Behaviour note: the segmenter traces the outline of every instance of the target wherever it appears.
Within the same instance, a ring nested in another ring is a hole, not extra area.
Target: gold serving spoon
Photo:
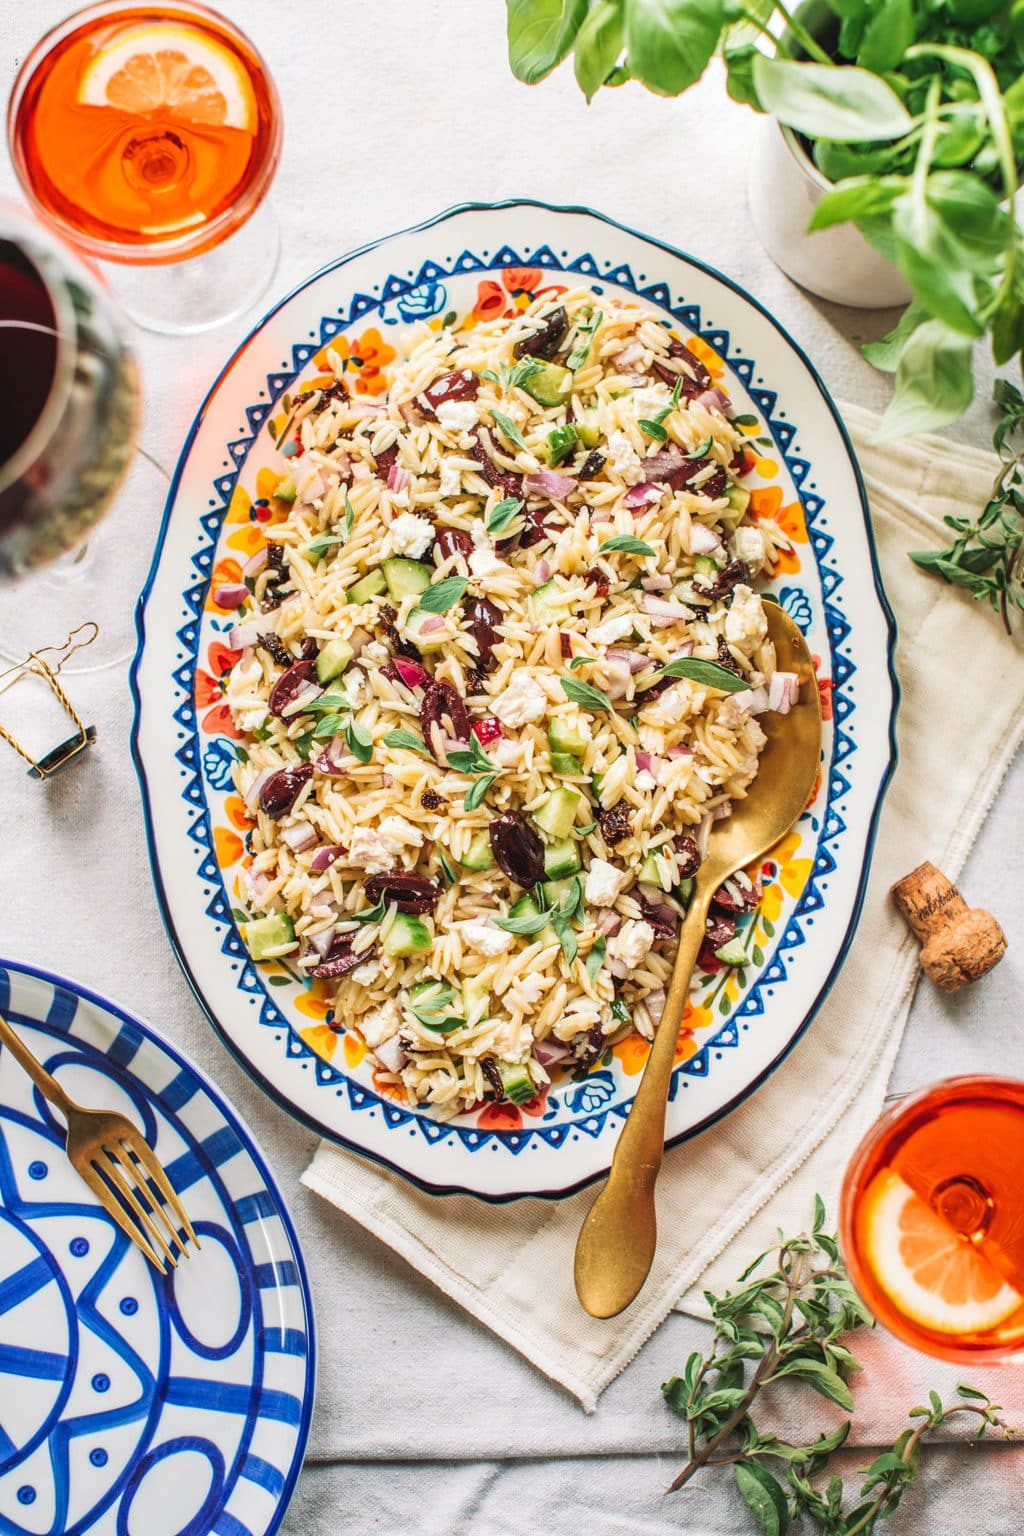
[[[648,1276],[656,1248],[657,1233],[654,1191],[664,1152],[665,1115],[678,1032],[712,897],[722,882],[765,853],[789,831],[807,804],[818,770],[821,746],[820,700],[811,657],[801,631],[776,603],[765,603],[769,637],[775,645],[778,670],[799,675],[799,700],[786,715],[768,711],[757,718],[767,738],[748,797],[735,801],[729,817],[713,825],[706,857],[700,867],[680,934],[677,955],[662,1015],[639,1087],[615,1149],[609,1176],[583,1223],[576,1248],[574,1272],[577,1293],[588,1314],[604,1318],[615,1316],[634,1300]]]

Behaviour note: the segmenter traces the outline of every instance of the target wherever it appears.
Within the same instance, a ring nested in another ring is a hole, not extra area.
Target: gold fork
[[[59,1111],[66,1123],[66,1151],[71,1163],[118,1225],[162,1274],[166,1273],[165,1259],[175,1269],[179,1257],[189,1257],[188,1242],[201,1246],[187,1215],[160,1162],[135,1126],[123,1114],[83,1108],[70,1098],[57,1081],[43,1066],[0,1014],[0,1042],[7,1047],[51,1105]]]

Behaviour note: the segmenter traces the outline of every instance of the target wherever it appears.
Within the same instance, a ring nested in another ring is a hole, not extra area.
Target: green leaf
[[[646,435],[660,442],[666,442],[668,438],[668,433],[659,421],[648,419],[638,419],[637,425]]]
[[[579,431],[573,423],[568,423],[563,426],[555,426],[548,435],[550,465],[555,468],[571,456],[573,448],[579,439]]]
[[[755,1517],[764,1536],[785,1536],[789,1528],[789,1516],[786,1498],[781,1486],[775,1478],[757,1462],[739,1462],[734,1469],[737,1487],[745,1502]]]
[[[445,877],[449,885],[456,883],[457,877],[456,873],[446,855],[442,849],[437,848],[438,857]]]
[[[504,529],[523,508],[525,502],[520,498],[505,498],[497,503],[492,509],[487,519],[486,528],[489,533],[497,533]]]
[[[606,956],[607,950],[607,940],[603,937],[599,937],[595,941],[588,954],[585,964],[585,969],[591,982],[595,981]]]
[[[597,658],[589,656],[580,655],[573,657],[569,664],[570,670],[576,670],[585,665],[592,663]]]
[[[717,46],[724,15],[723,0],[624,0],[625,36],[629,68],[632,75],[655,93],[666,96],[680,95],[701,77]]]
[[[838,1373],[816,1360],[800,1356],[786,1362],[777,1368],[770,1379],[774,1380],[786,1376],[792,1376],[805,1382],[819,1393],[848,1411],[853,1411],[854,1401],[851,1392]]]
[[[463,806],[464,810],[471,811],[478,807],[495,781],[500,774],[496,772],[479,777],[467,791],[464,797]]]
[[[906,50],[915,40],[915,22],[912,0],[888,0],[875,11],[865,30],[857,56],[857,63],[865,69],[880,75],[897,68],[901,63]]]
[[[578,951],[578,943],[576,935],[565,920],[556,914],[551,919],[552,925],[556,933],[565,958],[568,965],[572,966]]]
[[[501,380],[504,390],[508,392],[517,387],[522,387],[544,367],[543,363],[535,358],[527,356],[510,365],[501,364]]]
[[[413,732],[403,729],[395,729],[385,734],[383,738],[384,745],[392,748],[409,750],[428,758],[432,756],[422,739]]]
[[[577,321],[577,338],[571,351],[566,359],[566,367],[571,371],[575,371],[582,367],[588,358],[593,335],[601,323],[603,316],[602,311],[597,310],[585,322]]]
[[[371,733],[351,719],[345,727],[345,738],[350,751],[359,762],[365,764],[371,760],[373,753],[373,738]]]
[[[972,349],[970,340],[937,320],[930,320],[918,327],[903,350],[897,370],[895,394],[872,441],[883,442],[915,432],[929,431],[957,420],[973,399]]]
[[[489,757],[480,745],[478,738],[471,731],[469,748],[465,749],[452,749],[447,754],[448,765],[460,773],[485,773],[498,769],[497,763]]]
[[[655,556],[655,550],[646,542],[631,535],[616,535],[601,544],[598,553],[602,554],[609,551],[616,551],[643,556]]]
[[[346,534],[336,535],[320,534],[304,546],[304,553],[317,564],[328,549],[335,545],[345,543]]]
[[[456,993],[448,984],[437,982],[434,988],[429,991],[418,993],[415,1000],[410,999],[407,1005],[411,1013],[426,1027],[437,1033],[446,1034],[465,1026],[467,1020],[459,1015],[450,1014],[448,1011],[456,1000]]]
[[[612,703],[607,693],[589,684],[576,679],[562,677],[560,683],[563,691],[569,700],[592,712],[612,710]]]
[[[461,576],[450,576],[426,589],[421,595],[417,604],[417,610],[438,614],[445,614],[461,600],[469,583],[469,578]]]
[[[891,87],[877,75],[853,66],[834,66],[772,58],[758,52],[753,61],[753,80],[763,108],[782,122],[811,137],[845,142],[868,142],[893,139],[905,134],[912,125],[911,117]]]
[[[896,199],[906,187],[905,179],[897,176],[881,177],[862,175],[844,179],[824,194],[814,208],[807,227],[809,232],[819,231],[850,220],[888,214]]]
[[[658,674],[658,680],[665,677],[684,678],[704,686],[728,693],[743,691],[749,688],[749,683],[728,669],[714,662],[692,657],[681,657],[667,664]]]
[[[976,301],[972,271],[963,249],[932,202],[907,192],[897,199],[891,212],[891,229],[895,244],[895,259],[909,282],[917,299],[934,317],[970,337],[980,336],[984,328],[976,313]]]
[[[540,932],[546,925],[549,920],[549,914],[545,911],[534,913],[525,913],[519,916],[512,916],[493,919],[494,925],[512,934],[529,936]]]
[[[620,0],[597,0],[592,5],[576,37],[574,53],[574,68],[577,81],[589,103],[617,64],[623,48],[624,27]],[[581,366],[569,361],[568,366],[572,368]]]
[[[814,1198],[814,1202],[812,1230],[815,1234],[819,1233],[823,1228],[825,1223],[826,1217],[825,1205],[820,1195],[816,1194]]]
[[[873,366],[884,372],[895,372],[902,354],[910,338],[919,326],[925,323],[929,317],[926,308],[916,303],[911,303],[905,310],[896,326],[880,341],[865,344],[862,349],[864,355]]]
[[[616,996],[613,1000],[611,1006],[611,1011],[614,1017],[621,1023],[630,1023],[632,1015],[629,1008],[621,996]]]
[[[384,918],[387,908],[387,898],[383,898],[376,905],[353,914],[344,914],[344,921],[360,925],[379,922]]]
[[[986,1394],[966,1384],[960,1383],[956,1389],[958,1395],[964,1398],[977,1401],[988,1402],[989,1400]]]
[[[568,53],[587,13],[588,0],[507,0],[507,39],[510,65],[516,78],[527,84],[534,84],[549,74]]]
[[[504,436],[515,446],[521,449],[526,449],[526,444],[517,426],[507,415],[495,409],[491,409],[490,415]]]
[[[990,186],[979,176],[963,170],[939,170],[929,174],[927,185],[927,201],[937,211],[961,246],[980,257],[993,259],[1001,255],[1013,233],[1012,221]]]

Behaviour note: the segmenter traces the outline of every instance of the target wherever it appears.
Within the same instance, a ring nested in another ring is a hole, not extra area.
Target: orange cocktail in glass
[[[19,71],[9,110],[9,139],[13,159],[24,189],[40,213],[92,256],[122,264],[165,265],[211,251],[244,226],[262,202],[275,172],[281,145],[280,110],[275,88],[259,54],[241,32],[205,6],[172,0],[165,6],[116,3],[94,5],[69,17],[36,45]],[[233,262],[234,306],[246,274]],[[271,268],[276,250],[276,234],[268,249]]]
[[[997,1077],[972,1076],[947,1080],[908,1097],[881,1117],[855,1153],[844,1182],[840,1214],[841,1246],[852,1280],[863,1299],[887,1328],[916,1348],[942,1358],[969,1362],[1002,1358],[1024,1350],[1024,1083]]]

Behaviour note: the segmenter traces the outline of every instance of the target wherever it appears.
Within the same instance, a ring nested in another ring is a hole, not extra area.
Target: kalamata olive
[[[460,741],[469,742],[471,723],[464,701],[452,684],[442,681],[431,680],[425,686],[419,714],[425,742],[434,752],[432,727],[436,724],[444,734]]]
[[[350,972],[368,960],[377,946],[373,943],[365,949],[358,951],[353,950],[353,935],[345,934],[337,937],[333,942],[326,958],[308,973],[317,980],[338,978]]]
[[[278,818],[288,813],[297,799],[303,787],[314,773],[313,765],[307,763],[293,767],[280,769],[270,776],[263,784],[259,796],[259,807],[269,817]]]
[[[287,668],[276,681],[269,696],[269,709],[271,714],[280,717],[300,692],[303,692],[308,684],[315,681],[316,673],[315,662],[311,657],[296,662]]]
[[[499,487],[504,498],[522,498],[523,490],[523,479],[520,474],[503,469],[494,463],[489,446],[489,441],[483,429],[478,428],[475,434],[476,438],[471,454],[478,462],[481,476],[490,487]]]
[[[300,655],[300,659],[305,660],[315,660],[319,652],[319,642],[312,636],[308,636],[304,639]]]
[[[712,582],[707,584],[695,579],[695,585],[700,590],[712,596],[723,596],[729,593],[740,583],[746,583],[749,579],[749,573],[745,564],[741,561],[735,559],[719,571]]]
[[[474,596],[467,599],[463,610],[468,628],[477,642],[479,653],[477,668],[482,674],[492,670],[495,664],[493,652],[502,637],[497,633],[496,626],[501,623],[503,617],[500,609],[486,597]]]
[[[656,937],[660,939],[670,938],[675,934],[677,925],[673,911],[667,904],[656,904],[650,901],[638,888],[634,888],[629,894],[640,908],[643,918],[654,930]]]
[[[710,499],[719,499],[726,494],[728,483],[727,475],[725,470],[720,464],[710,476],[698,486],[693,487],[695,492]]]
[[[436,413],[437,406],[447,401],[465,401],[475,399],[479,391],[480,383],[478,376],[468,369],[443,373],[422,392],[421,400],[429,406],[432,412]]]
[[[628,809],[624,801],[620,801],[613,807],[601,809],[597,815],[602,834],[609,847],[613,847],[631,835],[632,828]]]
[[[713,379],[705,366],[686,345],[674,338],[669,347],[669,355],[683,360],[692,374],[686,373],[681,374],[658,362],[652,365],[655,372],[664,382],[674,386],[677,380],[681,380],[681,396],[685,399],[690,399],[713,386]]]
[[[510,811],[492,820],[489,825],[489,836],[493,855],[500,868],[511,880],[525,889],[530,889],[544,878],[544,845],[539,835],[519,812]]]
[[[708,919],[704,939],[699,950],[697,964],[704,972],[713,973],[722,969],[725,963],[717,957],[716,951],[734,939],[736,935],[736,922],[732,917],[724,915],[716,915]]]
[[[678,875],[680,879],[687,879],[696,874],[702,862],[702,858],[699,847],[695,839],[687,833],[674,838],[674,845]]]
[[[607,1047],[607,1042],[600,1024],[592,1027],[583,1038],[582,1046],[577,1045],[572,1060],[573,1066],[578,1070],[589,1070],[600,1059]]]
[[[375,905],[382,900],[396,905],[399,911],[410,914],[421,914],[433,910],[441,894],[440,884],[431,878],[398,869],[372,875],[365,883],[365,893],[371,904]]]
[[[522,514],[523,526],[521,530],[509,538],[496,541],[495,547],[499,554],[510,552],[516,549],[532,547],[542,542],[551,542],[554,536],[548,531],[547,516],[548,509],[535,508],[525,510]]]
[[[739,915],[752,910],[758,905],[762,894],[760,881],[751,881],[746,877],[735,876],[716,890],[712,898],[712,905],[717,911],[730,915]]]
[[[513,347],[513,355],[518,359],[528,356],[546,360],[553,357],[568,328],[568,317],[564,306],[559,305],[547,314],[541,327],[520,339]]]
[[[447,559],[454,555],[460,555],[467,558],[472,553],[474,546],[471,535],[464,530],[446,526],[441,526],[436,529],[435,551],[443,559]]]
[[[398,455],[398,446],[397,442],[375,453],[374,458],[377,472],[380,477],[385,478],[392,467],[396,464]]]
[[[420,653],[412,642],[407,640],[398,630],[396,622],[397,613],[389,604],[382,604],[377,617],[378,624],[394,654],[418,661],[420,657]]]

